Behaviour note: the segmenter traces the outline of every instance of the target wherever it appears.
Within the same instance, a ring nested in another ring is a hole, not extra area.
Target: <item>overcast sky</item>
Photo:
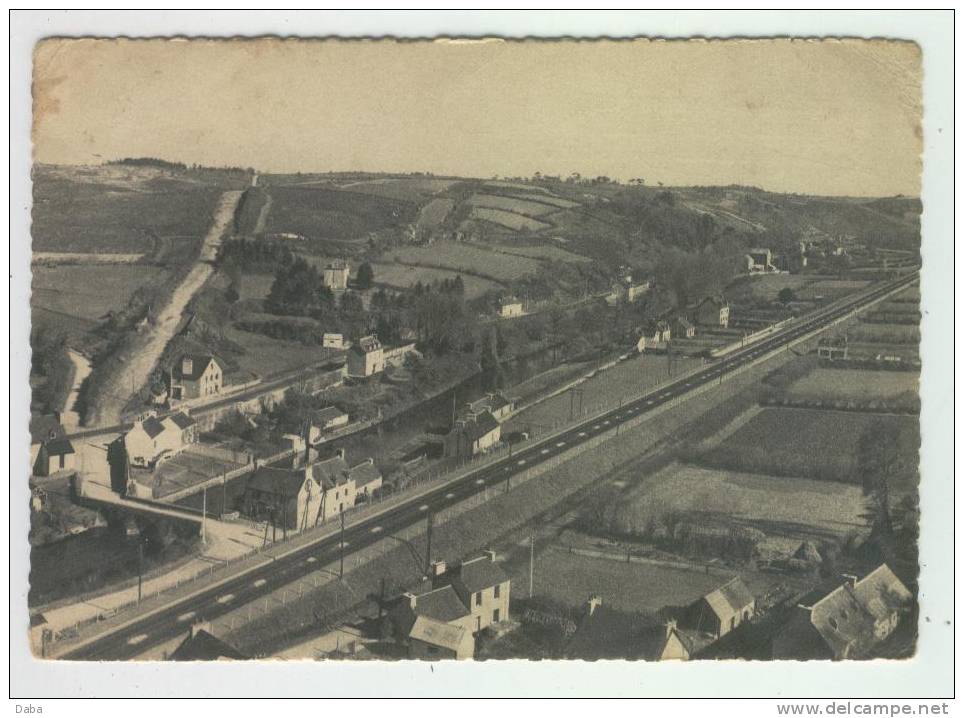
[[[41,162],[82,164],[129,156],[151,156],[188,163],[252,166],[264,171],[420,171],[469,176],[582,173],[672,185],[749,184],[777,191],[841,195],[919,195],[920,149],[920,56],[914,44],[852,41],[626,42],[504,42],[468,43],[367,41],[86,41],[42,42],[35,54],[35,158]]]

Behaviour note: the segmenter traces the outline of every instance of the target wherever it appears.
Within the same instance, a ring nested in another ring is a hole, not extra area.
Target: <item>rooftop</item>
[[[416,619],[409,633],[410,638],[451,650],[456,652],[464,639],[465,631],[463,627],[448,624],[420,614]]]

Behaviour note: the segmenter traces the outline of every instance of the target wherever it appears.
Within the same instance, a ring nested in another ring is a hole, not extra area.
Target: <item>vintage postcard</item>
[[[646,662],[911,660],[918,638],[921,406],[922,52],[913,41],[857,39],[623,40],[164,39],[50,38],[34,46],[30,330],[30,580],[28,600],[10,613],[44,661],[418,661],[531,659]]]

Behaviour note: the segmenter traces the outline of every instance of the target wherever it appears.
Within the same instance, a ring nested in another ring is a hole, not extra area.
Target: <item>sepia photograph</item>
[[[29,407],[12,403],[12,425],[29,425],[29,477],[11,473],[11,484],[29,482],[28,585],[11,610],[11,633],[26,633],[33,661],[56,663],[228,661],[288,664],[465,662],[476,667],[504,661],[653,663],[766,662],[913,662],[920,650],[921,598],[922,485],[939,480],[922,465],[922,332],[924,55],[918,42],[898,37],[627,38],[335,37],[44,37],[31,46],[30,170],[22,182],[29,206],[29,306],[12,306],[29,328]]]

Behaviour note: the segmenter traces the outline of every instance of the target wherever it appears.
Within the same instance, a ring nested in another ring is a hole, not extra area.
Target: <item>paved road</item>
[[[780,333],[733,353],[725,360],[659,388],[638,399],[517,452],[512,456],[481,468],[447,485],[349,527],[345,531],[346,553],[358,551],[385,537],[425,519],[429,511],[440,511],[490,487],[504,487],[514,474],[524,471],[641,414],[651,411],[705,384],[720,380],[721,376],[830,323],[855,309],[915,280],[915,273],[856,294],[800,320]],[[130,659],[187,631],[189,624],[198,617],[213,620],[240,606],[264,597],[278,589],[337,559],[340,551],[338,534],[324,538],[289,555],[185,599],[65,654],[63,658],[78,660],[117,660]]]

